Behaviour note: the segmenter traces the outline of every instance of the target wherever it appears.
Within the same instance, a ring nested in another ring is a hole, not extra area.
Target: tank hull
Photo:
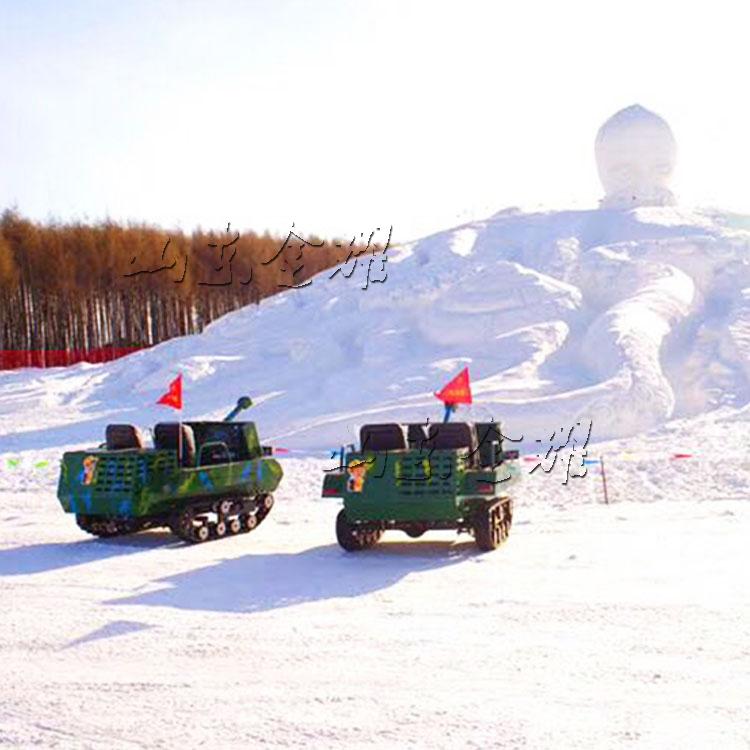
[[[282,467],[274,458],[260,457],[249,460],[191,468],[178,467],[175,453],[171,451],[147,450],[123,450],[119,451],[77,451],[65,453],[62,460],[57,496],[64,511],[78,515],[130,519],[167,518],[181,507],[198,500],[208,500],[226,497],[252,497],[270,494],[277,488],[283,475]]]

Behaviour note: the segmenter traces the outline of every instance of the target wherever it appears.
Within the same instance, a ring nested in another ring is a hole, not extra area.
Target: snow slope
[[[153,403],[178,370],[186,377],[186,416],[221,416],[241,394],[250,393],[258,402],[254,412],[266,435],[291,448],[322,449],[353,441],[358,425],[367,420],[439,418],[440,411],[432,393],[467,363],[470,367],[477,402],[467,416],[502,419],[509,432],[532,441],[583,417],[593,419],[593,439],[633,435],[677,417],[697,415],[722,406],[741,407],[750,401],[750,219],[725,213],[662,208],[524,213],[514,209],[390,250],[387,281],[362,290],[359,270],[349,279],[323,273],[307,288],[287,292],[214,321],[201,335],[177,339],[113,363],[46,371],[23,370],[0,375],[0,453],[99,441],[106,421],[131,421],[145,425],[171,417]]]

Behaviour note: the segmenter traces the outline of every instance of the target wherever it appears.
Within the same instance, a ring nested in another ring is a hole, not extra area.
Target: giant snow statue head
[[[670,127],[664,119],[639,105],[632,105],[616,113],[601,126],[596,137],[595,150],[598,172],[605,191],[601,204],[603,208],[628,208],[641,206],[672,205],[675,201],[669,185],[676,161],[676,143]]]

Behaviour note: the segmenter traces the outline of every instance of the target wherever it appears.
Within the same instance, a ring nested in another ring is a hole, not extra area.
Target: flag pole
[[[178,411],[178,453],[177,458],[178,468],[182,466],[182,434],[181,427],[182,407]]]
[[[170,383],[168,392],[161,396],[156,403],[167,406],[178,411],[177,465],[181,466],[183,449],[182,440],[182,411],[183,407],[182,392],[182,375],[180,372],[177,377]]]
[[[182,391],[182,373],[178,371],[179,391],[178,427],[178,454],[177,458],[178,468],[182,467],[183,456],[182,423],[182,412],[183,408]]]
[[[604,456],[600,454],[600,465],[602,480],[603,492],[605,503],[609,505],[609,500],[607,488],[606,473],[605,471]]]
[[[182,411],[183,407],[182,400],[181,377],[181,373],[177,373],[180,380],[180,393],[178,413],[178,447],[177,458],[178,470],[182,465],[183,454],[182,437]]]

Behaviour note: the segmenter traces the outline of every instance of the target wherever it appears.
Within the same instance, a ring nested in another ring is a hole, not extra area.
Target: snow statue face
[[[616,113],[603,124],[596,137],[595,152],[599,176],[605,191],[601,204],[604,208],[628,208],[653,205],[672,205],[675,201],[669,185],[676,161],[676,144],[670,127],[662,118],[639,105],[633,105]]]

